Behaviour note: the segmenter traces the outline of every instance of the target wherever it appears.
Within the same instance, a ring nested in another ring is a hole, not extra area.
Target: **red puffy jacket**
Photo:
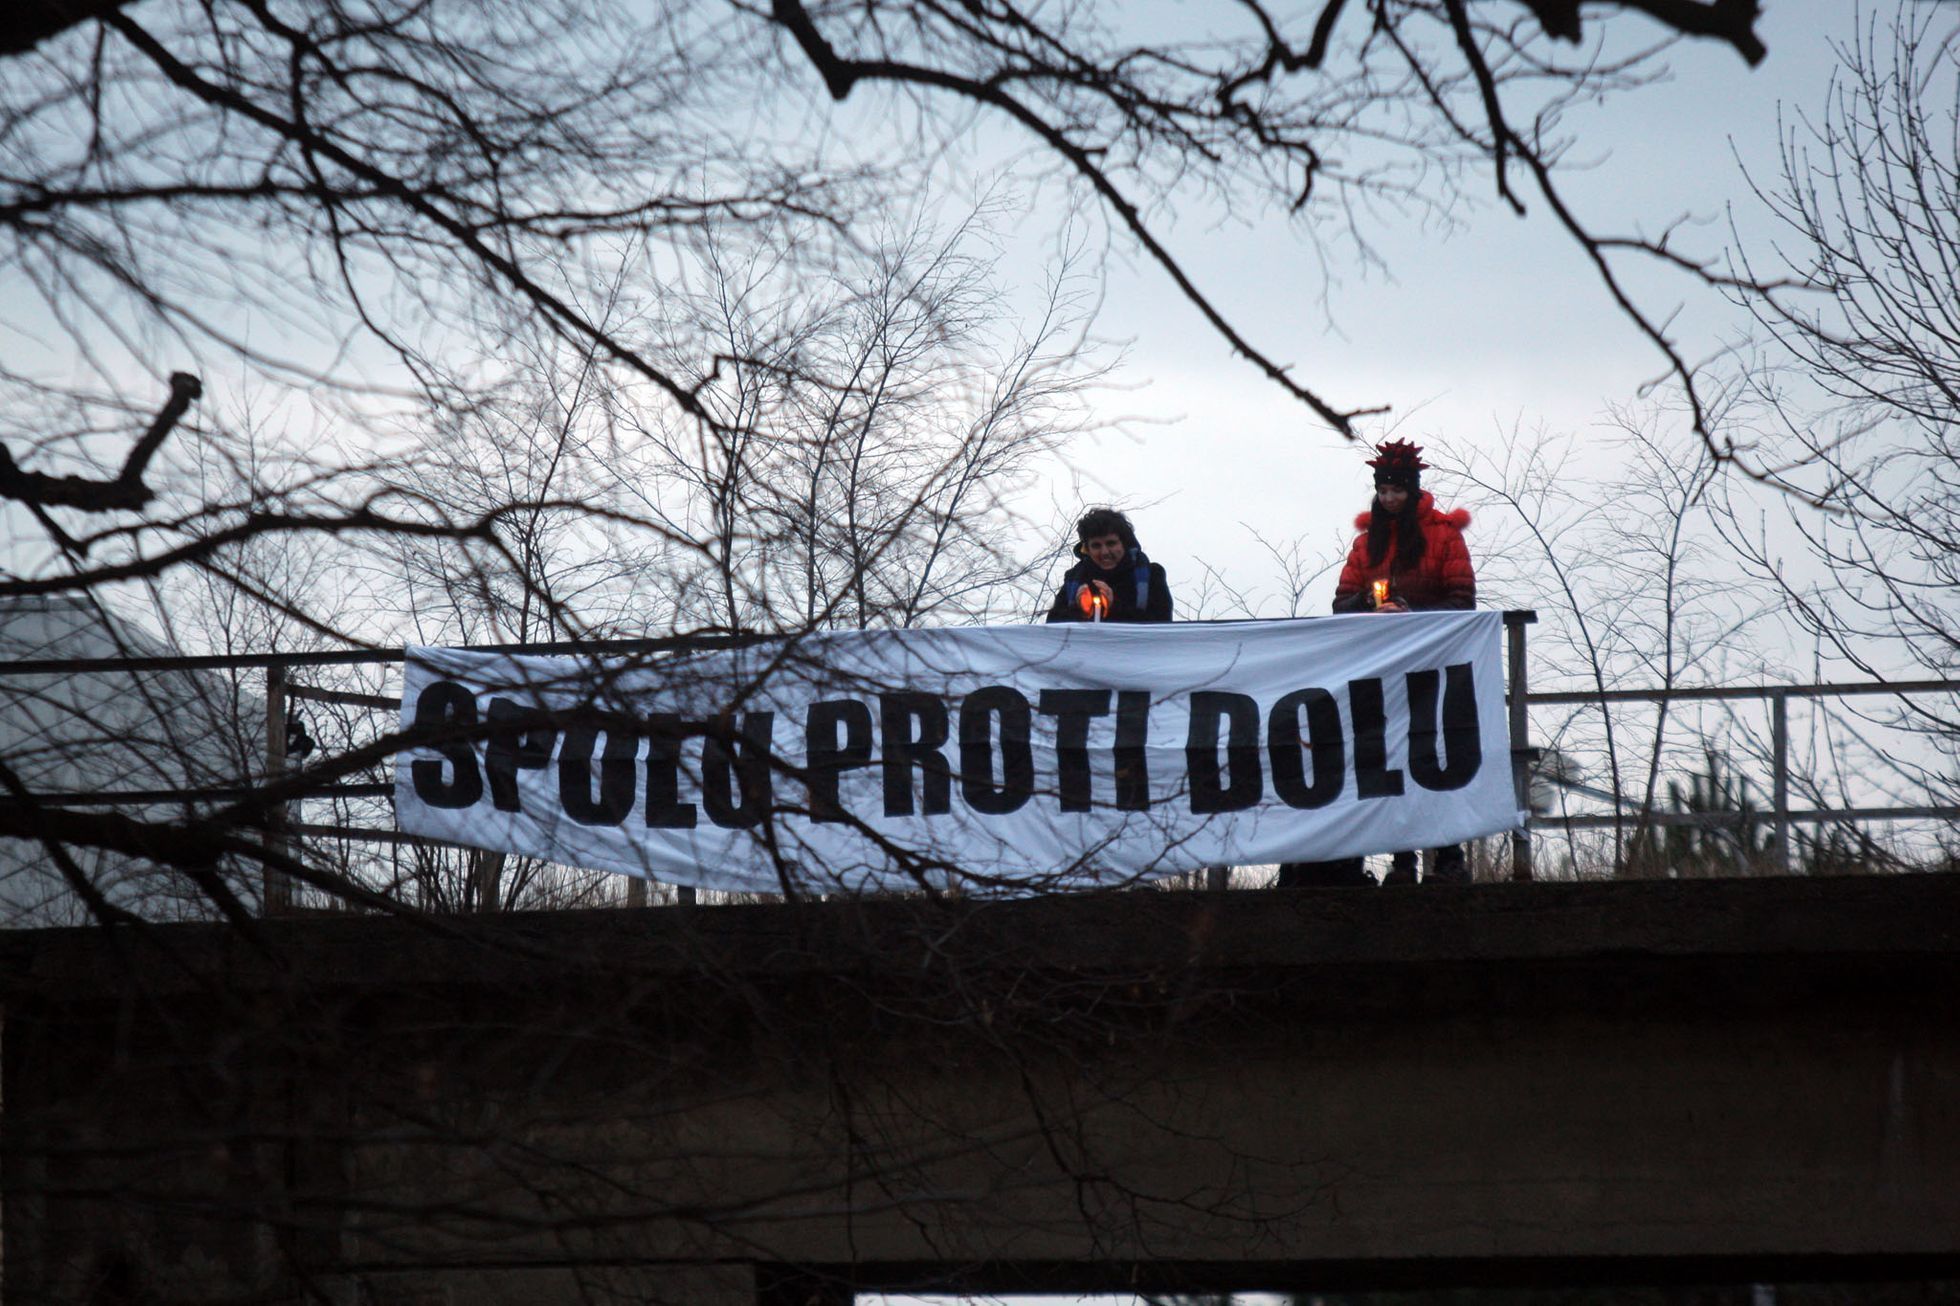
[[[1475,574],[1461,533],[1471,520],[1468,510],[1438,511],[1430,493],[1423,491],[1415,509],[1424,538],[1424,553],[1413,568],[1401,567],[1396,557],[1396,542],[1392,532],[1382,563],[1371,566],[1368,561],[1368,530],[1372,514],[1364,512],[1355,519],[1360,534],[1351,549],[1338,581],[1333,604],[1335,612],[1366,611],[1373,607],[1369,589],[1374,579],[1389,579],[1391,594],[1413,610],[1472,609],[1475,601]]]

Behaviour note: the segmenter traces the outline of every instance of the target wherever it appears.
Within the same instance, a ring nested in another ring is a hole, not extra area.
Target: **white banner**
[[[961,883],[972,889],[1109,882],[1223,865],[1315,860],[1449,844],[1518,825],[1498,651],[1501,613],[1450,612],[1225,623],[1062,625],[834,633],[728,651],[625,659],[520,656],[443,648],[409,648],[402,725],[421,741],[398,758],[395,805],[401,830],[456,842],[711,889],[817,892]]]

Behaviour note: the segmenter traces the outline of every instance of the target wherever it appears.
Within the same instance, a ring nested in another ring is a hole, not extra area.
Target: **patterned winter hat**
[[[1422,447],[1402,440],[1391,440],[1375,446],[1379,457],[1369,460],[1367,465],[1375,469],[1375,486],[1399,486],[1413,493],[1420,488],[1420,471],[1429,465],[1421,460]]]

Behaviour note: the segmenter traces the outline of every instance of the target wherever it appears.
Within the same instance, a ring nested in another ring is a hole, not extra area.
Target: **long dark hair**
[[[1396,570],[1407,570],[1418,564],[1423,556],[1426,542],[1418,517],[1421,499],[1419,491],[1408,494],[1403,512],[1392,516],[1384,511],[1378,498],[1372,500],[1368,530],[1368,559],[1371,566],[1379,565],[1386,555],[1392,530],[1395,538]]]

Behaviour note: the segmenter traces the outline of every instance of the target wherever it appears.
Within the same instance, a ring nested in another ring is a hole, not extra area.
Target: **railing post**
[[[1779,874],[1788,874],[1790,870],[1789,845],[1788,741],[1788,693],[1779,691],[1771,695],[1773,843],[1772,847],[1773,869]]]
[[[501,891],[502,875],[508,856],[503,850],[493,852],[479,849],[472,853],[469,860],[476,911],[480,913],[493,913],[501,910]]]
[[[1526,627],[1538,619],[1534,610],[1509,610],[1504,613],[1507,637],[1509,727],[1515,800],[1519,811],[1525,813],[1524,824],[1512,834],[1512,880],[1529,881],[1533,878],[1532,839],[1529,817],[1530,757],[1527,693],[1528,688]]]
[[[266,716],[265,779],[268,784],[277,783],[287,768],[286,745],[288,713],[288,668],[275,662],[266,669]],[[287,875],[268,864],[262,870],[262,913],[267,916],[280,914],[291,908],[291,885]],[[282,854],[289,850],[287,805],[281,801],[266,810],[264,842],[269,853]]]

